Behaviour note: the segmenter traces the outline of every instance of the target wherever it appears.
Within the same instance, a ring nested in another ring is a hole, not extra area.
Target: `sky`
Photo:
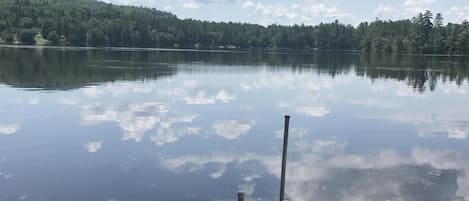
[[[430,10],[434,13],[440,13],[444,16],[445,23],[450,22],[455,22],[460,23],[465,19],[469,19],[469,0],[463,0],[360,0],[260,0],[104,0],[105,2],[122,5],[132,5],[150,7],[171,12],[181,18],[188,18],[221,22],[244,22],[264,25],[275,24],[291,25],[294,24],[303,24],[314,25],[323,22],[330,22],[336,19],[343,23],[356,25],[364,21],[372,21],[377,18],[385,20],[389,19],[394,20],[408,18],[426,10]]]

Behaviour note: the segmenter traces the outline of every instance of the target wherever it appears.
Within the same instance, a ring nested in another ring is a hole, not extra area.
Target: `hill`
[[[170,13],[150,8],[114,5],[92,0],[1,0],[0,5],[0,40],[4,43],[69,45],[74,46],[115,46],[138,47],[187,48],[222,48],[291,49],[308,50],[312,49],[333,50],[360,50],[371,52],[418,53],[447,54],[469,54],[469,24],[466,20],[460,24],[443,24],[443,17],[439,14],[434,15],[429,11],[418,15],[412,19],[393,21],[378,20],[371,22],[364,22],[355,27],[337,22],[323,23],[314,26],[306,25],[294,25],[290,26],[272,25],[266,27],[254,24],[217,22],[211,22],[188,19],[180,19]]]

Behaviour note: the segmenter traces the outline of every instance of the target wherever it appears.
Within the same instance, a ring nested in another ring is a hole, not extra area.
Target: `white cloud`
[[[251,196],[255,191],[255,186],[257,186],[253,183],[249,183],[251,184],[242,184],[238,186],[239,191],[242,191],[246,194],[244,195]],[[250,200],[252,199],[247,199]]]
[[[170,4],[173,2],[169,1],[165,1],[145,0],[103,0],[104,2],[122,5],[127,5],[146,6],[151,7],[162,8],[163,7],[165,11],[169,11],[173,8],[169,5],[164,6],[163,2],[164,3]],[[203,4],[213,4],[230,3],[235,1],[233,0],[191,0],[185,1],[179,0],[176,2],[183,2],[183,7],[192,9],[193,8],[198,8]]]
[[[147,94],[152,92],[153,90],[153,85],[148,84],[146,83],[142,84],[138,84],[130,82],[118,82],[116,83],[109,83],[97,86],[89,86],[82,89],[82,91],[87,97],[92,98],[96,98],[100,96],[107,95],[111,95],[115,97],[117,97],[130,93],[134,93]]]
[[[447,173],[455,176],[450,182],[454,182],[454,186],[457,190],[455,195],[453,190],[449,196],[461,196],[465,199],[469,198],[467,190],[469,182],[469,176],[457,172],[463,172],[465,166],[469,165],[469,161],[465,160],[460,153],[448,150],[432,150],[416,147],[411,150],[409,155],[401,155],[395,150],[382,150],[374,154],[343,154],[342,150],[344,142],[330,141],[313,142],[312,147],[316,144],[321,144],[319,153],[314,150],[306,150],[298,155],[296,160],[290,160],[287,169],[287,196],[292,200],[306,201],[311,200],[338,200],[342,201],[349,200],[405,200],[417,193],[412,191],[400,191],[411,183],[420,187],[435,187],[434,191],[427,191],[437,193],[446,192],[447,185],[439,185],[442,179],[446,180]],[[280,173],[279,169],[280,161],[276,155],[262,155],[251,153],[232,154],[228,153],[214,153],[207,155],[191,155],[160,157],[160,165],[167,170],[177,172],[199,172],[215,165],[218,169],[209,175],[219,177],[225,173],[225,168],[231,165],[243,170],[247,174],[257,178],[268,175],[280,178]],[[250,193],[254,192],[255,188],[239,188]],[[253,163],[260,164],[261,168],[252,168]],[[325,155],[323,150],[333,150]],[[253,181],[249,177],[248,182]]]
[[[184,101],[188,104],[213,104],[217,102],[215,101],[220,101],[224,103],[228,103],[236,99],[236,95],[227,91],[222,89],[218,93],[214,94],[210,94],[206,91],[204,90],[200,90],[195,93],[196,94],[186,94],[184,97]]]
[[[98,97],[96,96],[100,95],[104,93],[102,92],[95,86],[88,86],[90,87],[86,87],[82,89],[83,92],[86,96],[91,97]]]
[[[453,113],[446,114],[420,115],[413,114],[409,115],[402,114],[395,116],[389,117],[390,119],[395,121],[413,125],[416,127],[418,136],[424,138],[431,138],[441,136],[445,136],[448,138],[458,140],[462,140],[467,138],[469,134],[469,123],[465,122],[465,119],[461,120]]]
[[[306,11],[313,17],[319,17],[334,18],[338,18],[347,16],[352,17],[351,14],[345,13],[346,12],[341,12],[337,7],[337,6],[328,5],[323,3],[318,3],[320,4],[314,4],[309,7]],[[302,6],[298,7],[299,8]]]
[[[208,4],[219,3],[217,4],[222,3],[231,3],[237,1],[235,0],[196,0],[197,2],[202,3]]]
[[[183,8],[192,9],[196,9],[200,8],[200,7],[199,3],[193,0],[191,0],[187,2],[184,2],[182,6]]]
[[[85,144],[84,143],[84,147],[88,152],[92,153],[95,153],[96,152],[102,148],[102,142],[100,141],[96,141],[92,142],[89,142]]]
[[[132,139],[139,143],[144,136],[146,131],[153,129],[156,124],[160,122],[164,114],[168,112],[169,108],[168,103],[154,102],[143,102],[145,103],[131,104],[126,106],[114,107],[102,107],[93,105],[89,106],[83,106],[82,109],[83,110],[81,118],[84,122],[94,123],[105,122],[116,122],[123,131],[123,135],[122,140],[127,140]]]
[[[156,135],[151,137],[151,140],[155,142],[159,146],[166,144],[173,143],[179,140],[182,136],[189,135],[199,134],[201,129],[202,128],[196,127],[184,127],[172,128],[172,125],[178,123],[189,123],[193,121],[199,116],[196,114],[186,114],[186,115],[175,117],[168,117],[160,123],[160,127],[156,130]]]
[[[184,128],[161,128],[157,129],[156,133],[158,133],[156,135],[151,137],[152,142],[153,141],[159,146],[172,143],[177,142],[182,136],[189,135],[199,134],[201,129],[202,128],[194,127],[188,127]]]
[[[283,76],[275,75],[269,75],[263,74],[263,75],[255,77],[250,77],[244,81],[243,80],[240,84],[241,91],[242,90],[247,92],[252,90],[269,89],[275,90],[278,89],[291,88],[295,86],[294,82],[300,80],[300,78],[296,76],[290,75]]]
[[[122,5],[126,5],[143,6],[155,6],[156,1],[154,0],[103,0],[104,2],[109,3]]]
[[[379,3],[377,7],[374,11],[374,15],[380,17],[384,17],[388,16],[396,11],[391,5],[383,3]]]
[[[228,90],[223,89],[215,90],[202,88],[199,84],[199,80],[187,80],[181,83],[184,86],[165,89],[157,90],[157,97],[166,100],[172,100],[165,102],[140,102],[132,104],[121,104],[105,106],[98,104],[82,106],[82,122],[90,124],[94,123],[113,122],[117,123],[123,132],[122,137],[123,140],[131,139],[140,142],[148,131],[155,129],[156,135],[150,137],[158,146],[175,142],[185,135],[198,134],[201,129],[197,127],[189,126],[184,126],[180,128],[171,128],[174,123],[191,123],[199,114],[184,114],[181,116],[177,116],[177,112],[169,116],[169,108],[173,103],[181,101],[187,104],[213,104],[218,102],[223,103],[229,103],[236,99],[236,95]],[[118,83],[113,85],[89,87],[83,92],[91,98],[102,98],[104,94],[119,95],[129,92],[138,93],[146,93],[154,89],[155,85],[151,85],[144,87],[136,87],[143,90],[137,90],[126,86],[134,86],[123,83]],[[122,93],[112,92],[121,86],[123,86]],[[62,103],[71,103],[75,104],[75,101],[61,100]]]
[[[255,122],[254,121],[244,122],[240,122],[236,120],[228,120],[224,121],[221,121],[217,122],[212,125],[212,129],[215,134],[229,140],[237,139],[241,136],[245,134],[251,129]]]
[[[29,195],[20,195],[22,196],[18,196],[17,199],[18,200],[24,200],[28,199]]]
[[[40,98],[35,97],[30,99],[29,99],[28,103],[32,105],[34,105],[39,104],[40,100]]]
[[[469,134],[469,125],[459,124],[456,122],[446,121],[439,119],[441,120],[427,120],[416,122],[414,123],[417,127],[418,131],[418,136],[421,137],[428,138],[435,137],[441,134],[447,135],[448,138],[453,139],[457,139],[461,140],[466,139]]]
[[[214,97],[210,97],[208,96],[206,91],[199,91],[194,95],[189,95],[183,98],[187,104],[213,104],[215,103],[215,99]]]
[[[338,77],[334,78],[326,77],[320,77],[313,79],[309,76],[310,74],[306,73],[298,74],[294,73],[282,74],[276,74],[262,73],[262,74],[253,76],[249,76],[244,80],[240,82],[240,89],[246,92],[257,90],[263,90],[267,89],[272,90],[305,90],[308,95],[315,95],[322,91],[331,90],[334,84],[340,83],[345,81]]]
[[[163,128],[169,128],[173,125],[171,124],[180,123],[189,123],[196,119],[199,115],[197,114],[192,114],[194,115],[187,114],[187,115],[176,117],[169,117],[165,120],[160,123],[162,129]]]
[[[295,112],[298,113],[302,113],[308,115],[306,116],[317,117],[321,117],[330,113],[330,111],[326,108],[321,106],[317,107],[311,106],[298,106],[300,107],[295,107]]]
[[[254,173],[250,174],[249,174],[243,177],[243,180],[247,182],[250,182],[257,178],[261,178],[261,175]]]
[[[448,131],[448,138],[457,139],[466,139],[469,132],[467,131],[462,130],[458,129],[456,129]]]
[[[16,133],[19,128],[20,128],[18,124],[0,124],[0,134],[9,135]]]
[[[74,105],[78,104],[79,101],[75,99],[67,98],[64,98],[60,99],[57,101],[59,104],[68,105]]]
[[[466,91],[464,87],[459,86],[454,83],[448,83],[443,86],[439,87],[443,90],[443,93],[448,94],[466,94]]]
[[[324,106],[316,106],[310,105],[298,104],[282,102],[281,101],[277,103],[277,104],[280,109],[285,108],[288,114],[288,112],[292,112],[298,114],[303,114],[312,117],[322,117],[330,113],[330,110],[328,109]]]
[[[214,178],[218,178],[224,175],[226,171],[226,166],[225,164],[221,164],[216,171],[211,173],[210,176],[210,177]]]
[[[419,13],[422,13],[426,11],[427,10],[432,10],[433,5],[435,4],[437,0],[404,0],[403,4],[404,8],[404,17],[412,17]]]
[[[291,73],[287,75],[263,74],[254,78],[250,77],[240,83],[241,90],[248,92],[256,90],[269,90],[274,92],[279,91],[291,91],[298,95],[290,97],[288,100],[278,100],[276,105],[286,113],[304,114],[305,115],[315,117],[321,117],[331,113],[331,112],[323,102],[327,101],[334,98],[332,89],[334,85],[341,84],[348,82],[348,80],[337,77],[333,79],[321,77],[317,79],[313,79],[307,74],[299,74]]]
[[[292,139],[300,139],[308,134],[308,129],[304,128],[290,128],[289,131],[289,138]],[[274,132],[276,138],[283,138],[284,132],[284,130],[282,129]]]
[[[167,89],[163,89],[158,91],[158,94],[162,96],[175,97],[175,98],[183,96],[186,92],[183,88],[177,87],[173,87],[175,88]]]
[[[184,86],[189,88],[193,88],[192,89],[197,87],[199,86],[199,82],[196,80],[184,80],[183,83]]]
[[[456,17],[458,21],[469,20],[469,5],[466,5],[462,6],[454,6],[450,8],[449,13],[452,15],[456,16]]]
[[[356,25],[360,21],[372,21],[376,17],[394,20],[413,17],[418,13],[426,10],[439,11],[445,11],[445,16],[448,21],[460,23],[464,19],[468,19],[469,13],[467,8],[469,5],[460,0],[454,1],[463,5],[447,5],[451,3],[439,0],[403,0],[392,2],[360,2],[356,5],[349,5],[343,4],[339,1],[317,0],[277,1],[253,0],[179,0],[175,1],[135,0],[103,0],[106,2],[124,5],[148,6],[167,11],[170,11],[183,18],[197,18],[203,20],[220,20],[212,15],[189,14],[177,8],[178,7],[189,9],[199,9],[203,7],[209,10],[214,9],[220,9],[217,7],[223,7],[222,9],[233,9],[234,6],[239,6],[238,11],[243,11],[248,12],[243,15],[232,17],[227,20],[257,23],[264,25],[276,23],[279,24],[292,24],[294,23],[317,24],[321,22],[327,22],[337,18],[343,22]],[[364,6],[361,10],[356,7],[366,3],[371,4],[375,3],[376,7]],[[367,13],[372,15],[365,15]]]
[[[236,99],[236,95],[235,95],[224,90],[220,90],[215,97],[216,100],[219,100],[225,103],[228,103]]]
[[[263,156],[252,153],[239,154],[225,153],[215,153],[217,154],[205,155],[190,155],[166,157],[160,157],[160,165],[164,168],[170,171],[177,172],[194,172],[202,170],[209,164],[214,164],[219,167],[224,166],[231,163],[236,163],[241,164],[248,161],[259,160],[266,160],[265,164],[269,164],[272,161],[276,161],[275,164],[280,164],[280,160],[275,160],[279,157],[271,156]],[[220,172],[219,169],[214,172],[217,174],[216,172]]]
[[[385,92],[387,88],[385,85],[381,84],[377,84],[373,83],[370,88],[372,89],[370,90],[374,93],[383,92]]]
[[[250,0],[246,0],[242,5],[243,10],[244,9],[248,9],[253,8],[257,5],[252,1]]]
[[[396,92],[396,95],[400,97],[410,97],[421,98],[425,98],[426,96],[424,94],[420,93],[416,90],[409,86],[405,85],[400,85],[402,86],[399,86]]]
[[[401,107],[401,105],[397,103],[392,102],[387,100],[383,100],[370,97],[370,98],[359,99],[353,100],[346,100],[346,102],[350,104],[357,105],[365,106],[370,108],[389,109],[395,109]]]
[[[275,21],[275,19],[284,19],[300,21],[307,23],[311,20],[317,18],[342,19],[348,20],[355,17],[351,14],[346,12],[341,11],[336,5],[333,5],[322,2],[306,1],[298,3],[286,4],[281,3],[271,4],[266,4],[259,2],[255,2],[251,0],[247,0],[242,3],[241,7],[246,10],[252,10],[256,13],[261,15],[265,18],[270,18]]]
[[[320,153],[324,154],[328,153],[332,154],[337,153],[342,153],[347,144],[348,143],[343,142],[339,142],[335,140],[317,140],[312,143],[312,149],[313,153]]]

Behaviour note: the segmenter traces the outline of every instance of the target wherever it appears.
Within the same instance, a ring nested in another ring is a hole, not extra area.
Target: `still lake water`
[[[190,201],[235,200],[237,190],[245,191],[249,200],[278,200],[283,114],[291,114],[286,193],[291,201],[381,200],[414,201],[456,201],[469,200],[469,153],[469,57],[382,56],[339,53],[304,54],[300,53],[278,54],[146,50],[130,49],[69,49],[52,48],[38,49],[1,47],[0,53],[0,200],[69,201]]]

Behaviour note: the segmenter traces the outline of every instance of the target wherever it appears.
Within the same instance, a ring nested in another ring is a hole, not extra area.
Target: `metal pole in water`
[[[238,201],[244,201],[244,195],[245,195],[243,191],[239,191],[238,193],[237,191]]]
[[[290,115],[285,115],[284,137],[283,145],[282,162],[281,177],[280,194],[279,201],[283,201],[284,199],[285,181],[286,168],[287,156],[288,135],[289,123]]]

